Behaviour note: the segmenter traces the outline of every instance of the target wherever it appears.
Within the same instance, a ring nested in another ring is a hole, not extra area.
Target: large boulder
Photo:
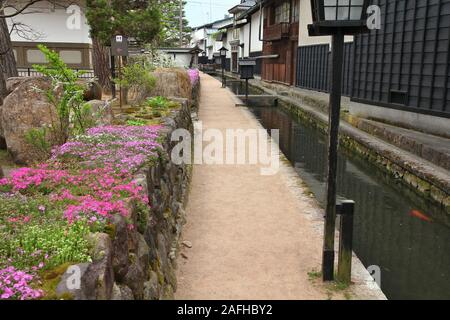
[[[149,96],[157,96],[172,97],[183,98],[191,100],[191,95],[192,91],[190,79],[187,72],[183,69],[173,68],[162,68],[157,70],[152,74],[156,79],[156,83],[155,87],[151,91]]]
[[[97,82],[93,80],[87,80],[81,79],[77,82],[84,87],[84,100],[87,101],[96,100],[100,100],[102,99],[103,91],[101,85]]]
[[[51,83],[47,78],[41,77],[27,78],[16,85],[14,90],[7,96],[2,107],[0,121],[4,138],[8,149],[14,160],[20,164],[29,164],[35,162],[39,157],[35,147],[29,144],[26,140],[26,135],[33,129],[38,129],[44,127],[59,127],[60,125],[55,106],[49,103],[45,92],[51,89]],[[49,134],[46,138],[48,143],[52,146],[54,137]]]
[[[31,78],[21,77],[11,77],[6,80],[6,84],[7,94],[9,94],[13,92],[16,88],[26,80]],[[32,77],[35,78],[37,77]]]
[[[92,100],[87,102],[87,104],[91,109],[92,122],[97,126],[108,125],[112,124],[114,119],[114,115],[111,102],[99,100]]]

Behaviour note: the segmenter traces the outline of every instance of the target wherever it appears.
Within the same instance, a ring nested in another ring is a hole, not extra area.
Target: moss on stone
[[[62,277],[66,271],[73,263],[65,263],[51,270],[43,272],[41,276],[42,280],[42,285],[39,287],[44,291],[44,295],[42,300],[72,300],[75,298],[69,293],[65,293],[62,295],[57,295],[56,290],[57,287],[60,282]]]

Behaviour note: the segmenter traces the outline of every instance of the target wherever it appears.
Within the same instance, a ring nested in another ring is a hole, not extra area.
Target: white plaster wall
[[[260,11],[255,12],[251,17],[251,46],[250,51],[253,52],[259,52],[263,50],[263,42],[259,40],[259,28],[261,27],[261,37],[263,34],[263,26],[262,28],[263,21],[261,21],[261,26],[260,24]]]
[[[318,44],[327,44],[327,43],[331,45],[331,36],[327,36],[311,37],[308,35],[308,31],[307,26],[312,23],[312,19],[311,4],[310,0],[300,0],[300,4],[299,9],[300,10],[299,17],[299,46],[302,46]],[[353,36],[346,36],[345,39],[346,42],[350,42],[353,41]]]
[[[234,29],[231,28],[227,29],[227,39],[225,47],[228,49],[227,54],[227,58],[231,58],[231,46],[229,42],[232,41],[233,37],[233,30]]]
[[[190,64],[192,55],[189,53],[170,53],[162,51],[160,51],[161,55],[162,55],[171,60],[175,66],[183,68],[188,68]]]
[[[203,28],[201,29],[200,29],[192,31],[191,35],[192,37],[191,41],[191,45],[194,46],[200,42],[205,39],[205,29]],[[202,49],[205,49],[201,47],[200,49],[204,50]]]
[[[11,27],[12,23],[22,23],[27,25],[40,34],[41,36],[36,42],[76,43],[91,44],[91,39],[89,33],[89,28],[83,11],[80,12],[80,20],[79,28],[72,29],[68,27],[67,22],[72,20],[70,19],[73,14],[72,12],[67,13],[65,8],[55,8],[51,5],[42,3],[26,10],[27,14],[21,14],[11,19],[7,19],[8,26]],[[12,41],[29,42],[33,40],[20,38],[14,31],[11,36]],[[5,13],[10,13],[13,9],[7,9]],[[34,13],[29,13],[31,11]]]
[[[250,27],[251,27],[250,23],[248,23],[241,27],[241,43],[244,43],[244,47],[242,50],[243,57],[249,57],[250,38]]]

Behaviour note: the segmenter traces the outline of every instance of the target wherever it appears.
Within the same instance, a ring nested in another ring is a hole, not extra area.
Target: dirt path
[[[286,165],[282,163],[283,169],[275,176],[262,176],[257,165],[226,166],[212,165],[195,165],[191,192],[187,209],[187,223],[183,232],[183,239],[192,243],[192,248],[183,247],[182,256],[178,260],[178,289],[176,293],[176,299],[330,299],[330,291],[321,284],[314,284],[308,275],[313,269],[320,270],[322,240],[318,230],[321,224],[317,215],[319,211],[306,195],[297,194],[292,190],[302,191],[300,186],[289,186],[292,182]],[[218,81],[206,75],[202,75],[201,102],[199,116],[204,128],[242,128],[260,128],[259,123],[244,109],[235,107],[231,92],[225,89],[221,89]],[[332,294],[336,298],[343,298],[342,294]]]

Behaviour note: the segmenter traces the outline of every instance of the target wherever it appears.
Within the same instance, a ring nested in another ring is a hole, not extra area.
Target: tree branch
[[[39,2],[48,1],[46,0],[31,0],[26,4],[22,7],[23,8],[18,9],[14,7],[13,8],[17,11],[16,12],[9,14],[4,14],[0,15],[0,19],[3,18],[11,18],[16,16],[20,14],[28,8],[34,4],[38,3]],[[1,10],[0,11],[3,11],[5,8],[13,6],[2,6]]]

